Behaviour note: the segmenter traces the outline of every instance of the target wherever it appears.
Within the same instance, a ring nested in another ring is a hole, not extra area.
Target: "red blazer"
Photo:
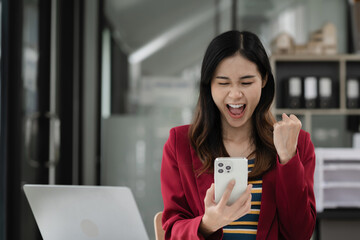
[[[297,154],[285,165],[280,164],[278,159],[276,166],[263,176],[262,196],[257,235],[257,239],[282,239],[301,240],[310,239],[314,229],[316,218],[315,200],[313,189],[313,180],[315,164],[314,147],[307,132],[301,130],[298,139]],[[202,235],[197,232],[204,212],[204,200],[207,190],[214,181],[213,174],[204,173],[198,177],[193,172],[201,168],[202,163],[190,143],[188,136],[189,124],[171,129],[169,138],[164,146],[161,173],[161,188],[164,204],[162,222],[165,233],[165,239],[205,239]],[[223,234],[221,228],[207,239],[221,239]]]

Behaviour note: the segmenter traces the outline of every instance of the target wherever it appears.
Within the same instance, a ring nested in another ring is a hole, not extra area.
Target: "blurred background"
[[[197,99],[201,64],[204,52],[212,38],[221,33],[232,29],[252,31],[259,36],[270,56],[276,79],[276,102],[271,109],[277,117],[283,112],[297,114],[303,123],[303,128],[311,133],[313,143],[318,152],[315,186],[318,209],[318,219],[313,239],[337,239],[341,237],[355,239],[359,236],[360,212],[359,110],[360,50],[360,9],[358,0],[198,0],[194,1],[156,0],[0,0],[1,25],[0,132],[0,239],[17,240],[29,240],[42,239],[22,189],[24,183],[82,185],[128,186],[133,192],[149,236],[154,239],[153,216],[163,208],[160,186],[160,171],[163,146],[172,127],[190,123]]]

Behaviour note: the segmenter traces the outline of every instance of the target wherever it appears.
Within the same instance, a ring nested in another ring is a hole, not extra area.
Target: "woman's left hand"
[[[274,129],[273,136],[274,144],[280,159],[280,164],[286,164],[296,153],[298,137],[300,130],[302,126],[301,122],[296,116],[292,114],[288,117],[284,112],[282,115],[282,120],[274,124]]]

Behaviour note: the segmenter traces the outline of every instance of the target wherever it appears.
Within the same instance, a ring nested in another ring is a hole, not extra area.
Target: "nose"
[[[229,97],[237,99],[235,98],[241,98],[243,96],[243,92],[242,92],[241,88],[237,87],[232,87],[229,92]]]

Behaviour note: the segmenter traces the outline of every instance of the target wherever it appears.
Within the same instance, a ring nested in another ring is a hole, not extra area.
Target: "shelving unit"
[[[324,209],[335,209],[339,207],[343,207],[360,208],[360,149],[351,149],[336,148],[330,149],[316,148],[316,157],[317,159],[314,180],[314,190],[316,198],[317,211],[322,213]]]
[[[301,55],[274,55],[270,58],[276,83],[276,98],[272,110],[274,115],[279,115],[283,113],[292,113],[296,115],[300,115],[304,117],[304,130],[312,133],[312,117],[315,115],[360,115],[360,109],[348,109],[346,106],[346,79],[353,77],[360,79],[360,55],[342,55],[320,56],[313,55],[309,56]],[[333,88],[336,100],[337,104],[337,108],[325,109],[315,108],[311,109],[303,108],[296,109],[290,108],[284,108],[282,104],[282,83],[287,79],[294,76],[305,77],[309,76],[322,77],[330,77],[335,85]]]

